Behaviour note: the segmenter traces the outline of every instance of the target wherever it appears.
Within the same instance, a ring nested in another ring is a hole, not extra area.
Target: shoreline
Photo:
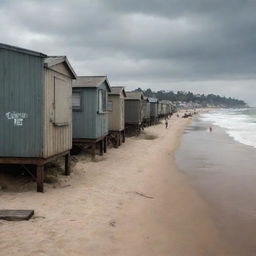
[[[254,166],[256,165],[255,154],[255,149],[251,146],[240,143],[227,134],[224,128],[212,124],[211,122],[200,119],[194,119],[189,127],[185,131],[181,144],[177,152],[177,165],[185,175],[187,175],[205,201],[209,203],[214,221],[219,231],[219,235],[225,244],[229,245],[229,255],[255,255],[256,245],[254,237],[255,229],[255,205],[256,201],[255,182],[256,175]],[[213,127],[213,133],[205,132],[210,125]],[[195,143],[200,140],[200,143],[194,148]],[[185,156],[186,162],[181,161]]]
[[[178,170],[175,163],[175,151],[185,128],[190,123],[189,119],[177,119],[174,115],[169,122],[169,129],[165,129],[163,123],[146,129],[145,134],[155,136],[155,139],[147,139],[144,135],[128,138],[126,143],[119,148],[110,150],[105,157],[99,159],[95,162],[86,162],[82,156],[78,156],[81,161],[77,163],[70,178],[62,178],[61,186],[54,189],[48,185],[45,194],[39,194],[32,191],[17,193],[0,192],[0,204],[2,208],[20,208],[35,209],[35,216],[30,222],[0,222],[0,251],[5,255],[82,255],[86,252],[89,256],[108,255],[120,255],[124,256],[135,255],[159,256],[180,255],[226,255],[224,248],[218,237],[218,231],[212,219],[208,205],[200,196],[187,177]]]

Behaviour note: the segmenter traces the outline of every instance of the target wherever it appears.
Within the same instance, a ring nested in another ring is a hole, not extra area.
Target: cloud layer
[[[33,49],[49,54],[64,54],[68,56],[78,74],[82,75],[99,74],[108,74],[112,83],[128,85],[128,88],[140,86],[155,89],[186,89],[202,92],[216,92],[241,98],[253,103],[252,94],[254,82],[256,78],[256,53],[255,49],[256,41],[256,1],[252,0],[163,0],[78,0],[74,1],[46,0],[14,0],[10,1],[2,0],[0,4],[0,22],[1,26],[0,41],[6,43]],[[225,90],[233,85],[234,90]]]

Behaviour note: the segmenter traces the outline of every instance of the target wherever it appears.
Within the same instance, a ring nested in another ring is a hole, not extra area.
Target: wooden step
[[[34,214],[34,210],[0,210],[0,219],[10,221],[16,221],[29,220]]]

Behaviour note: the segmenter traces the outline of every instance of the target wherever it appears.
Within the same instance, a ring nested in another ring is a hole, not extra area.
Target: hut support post
[[[121,146],[122,141],[121,138],[121,132],[118,132],[118,146]]]
[[[44,183],[43,185],[44,177],[44,165],[37,165],[37,192],[44,192]]]
[[[107,137],[108,136],[104,137],[103,142],[104,140],[103,146],[104,144],[104,153],[108,152],[107,151]]]
[[[70,154],[66,154],[68,155],[65,155],[65,175],[68,176],[70,175]]]
[[[100,143],[100,154],[102,157],[103,153],[103,149],[104,145],[102,144],[104,144],[104,140],[101,140]]]
[[[96,143],[93,143],[91,149],[92,159],[95,160],[96,156]]]
[[[123,130],[122,133],[122,142],[125,143],[125,130]]]

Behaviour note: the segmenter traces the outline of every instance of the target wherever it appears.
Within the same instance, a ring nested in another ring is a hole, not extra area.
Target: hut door
[[[124,129],[124,125],[125,119],[124,121],[125,113],[124,104],[124,100],[121,100],[121,105],[120,103],[121,107],[120,112],[120,117],[121,129]]]
[[[68,83],[65,81],[56,77],[54,79],[54,103],[55,109],[54,120],[54,124],[58,126],[61,126],[68,125],[71,119],[71,113],[70,115],[71,107],[71,89]]]

